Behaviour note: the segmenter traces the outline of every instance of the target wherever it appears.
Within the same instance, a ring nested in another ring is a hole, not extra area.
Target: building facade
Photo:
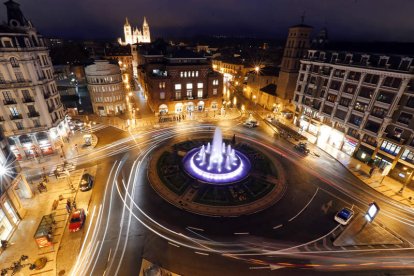
[[[176,50],[166,55],[152,54],[144,51],[138,54],[139,66],[138,72],[140,81],[149,105],[153,112],[161,115],[186,113],[191,115],[193,112],[216,111],[222,107],[223,83],[223,78],[221,74],[213,71],[210,63],[205,57],[187,50]]]
[[[248,64],[241,59],[237,58],[229,59],[218,57],[212,60],[212,65],[214,70],[222,74],[226,81],[232,81],[242,83],[244,79],[248,72],[255,70],[253,66]]]
[[[69,130],[60,98],[54,78],[53,68],[44,39],[24,16],[16,2],[10,0],[5,3],[7,8],[8,22],[0,26],[0,125],[5,136],[9,138],[10,147],[18,160],[35,158],[54,153],[60,146],[62,142],[61,138],[66,136]]]
[[[126,111],[125,94],[123,87],[121,71],[117,64],[112,64],[104,60],[99,60],[86,67],[85,70],[88,88],[94,113],[100,116],[112,116],[121,114]]]
[[[142,26],[142,30],[141,30],[137,28],[132,28],[129,22],[127,17],[124,26],[124,35],[125,39],[123,42],[121,38],[118,39],[118,43],[121,45],[126,45],[130,44],[131,45],[137,43],[149,43],[151,42],[150,31],[148,23],[145,17],[144,16],[144,21]]]
[[[388,166],[392,168],[389,175],[402,182],[411,181],[414,169],[414,69],[413,57],[380,55],[309,50],[307,57],[301,60],[301,65],[294,98],[294,102],[296,106],[296,124],[314,137],[313,141],[319,145],[327,144],[344,152],[363,162],[374,165],[382,169]]]
[[[31,198],[33,194],[24,176],[20,172],[21,170],[18,164],[15,160],[14,154],[10,151],[7,139],[0,131],[0,240],[8,240],[18,225],[21,220],[25,216],[26,212],[21,202],[21,199],[26,198]]]

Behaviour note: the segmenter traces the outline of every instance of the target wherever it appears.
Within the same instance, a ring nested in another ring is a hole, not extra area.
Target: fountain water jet
[[[207,146],[203,146],[191,150],[184,156],[183,161],[184,167],[187,173],[193,177],[202,181],[215,184],[236,182],[246,177],[249,172],[251,167],[249,159],[242,153],[232,148],[230,144],[226,145],[223,139],[221,130],[218,126],[215,130],[212,143],[207,143]]]

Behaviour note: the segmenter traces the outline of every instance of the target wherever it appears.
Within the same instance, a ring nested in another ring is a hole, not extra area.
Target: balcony
[[[22,115],[20,114],[16,115],[10,115],[10,119],[13,120],[17,120],[22,119]]]
[[[22,100],[23,103],[31,103],[35,102],[34,98],[30,97],[24,97]]]
[[[30,112],[26,114],[28,115],[27,116],[30,118],[39,117],[40,116],[38,112]]]
[[[4,104],[5,105],[9,105],[16,104],[16,101],[13,99],[9,99],[11,100],[3,100]]]
[[[4,89],[19,88],[29,87],[33,85],[32,84],[31,81],[25,80],[16,80],[14,81],[4,81],[0,83],[0,89]]]

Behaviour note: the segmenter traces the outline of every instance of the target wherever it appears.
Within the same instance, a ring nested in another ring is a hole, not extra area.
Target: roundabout
[[[232,217],[251,214],[261,211],[271,206],[280,200],[286,190],[286,179],[282,165],[276,157],[264,153],[264,149],[261,149],[260,145],[241,139],[237,144],[223,138],[221,128],[216,128],[212,142],[208,142],[209,137],[201,135],[193,135],[191,140],[178,139],[174,140],[173,144],[169,141],[155,149],[148,166],[148,178],[152,187],[164,200],[181,209],[201,215],[212,216]]]

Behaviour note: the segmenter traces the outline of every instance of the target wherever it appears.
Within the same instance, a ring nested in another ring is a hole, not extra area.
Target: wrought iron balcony
[[[25,103],[31,103],[35,102],[34,98],[30,97],[25,97],[21,100]]]
[[[3,101],[5,105],[17,104],[15,103],[17,102],[13,99],[8,99],[10,100],[5,100]]]
[[[32,118],[35,117],[39,117],[40,116],[38,112],[31,112],[27,113],[28,117]]]
[[[20,114],[16,115],[10,115],[10,119],[13,120],[15,120],[22,119],[22,115]]]

